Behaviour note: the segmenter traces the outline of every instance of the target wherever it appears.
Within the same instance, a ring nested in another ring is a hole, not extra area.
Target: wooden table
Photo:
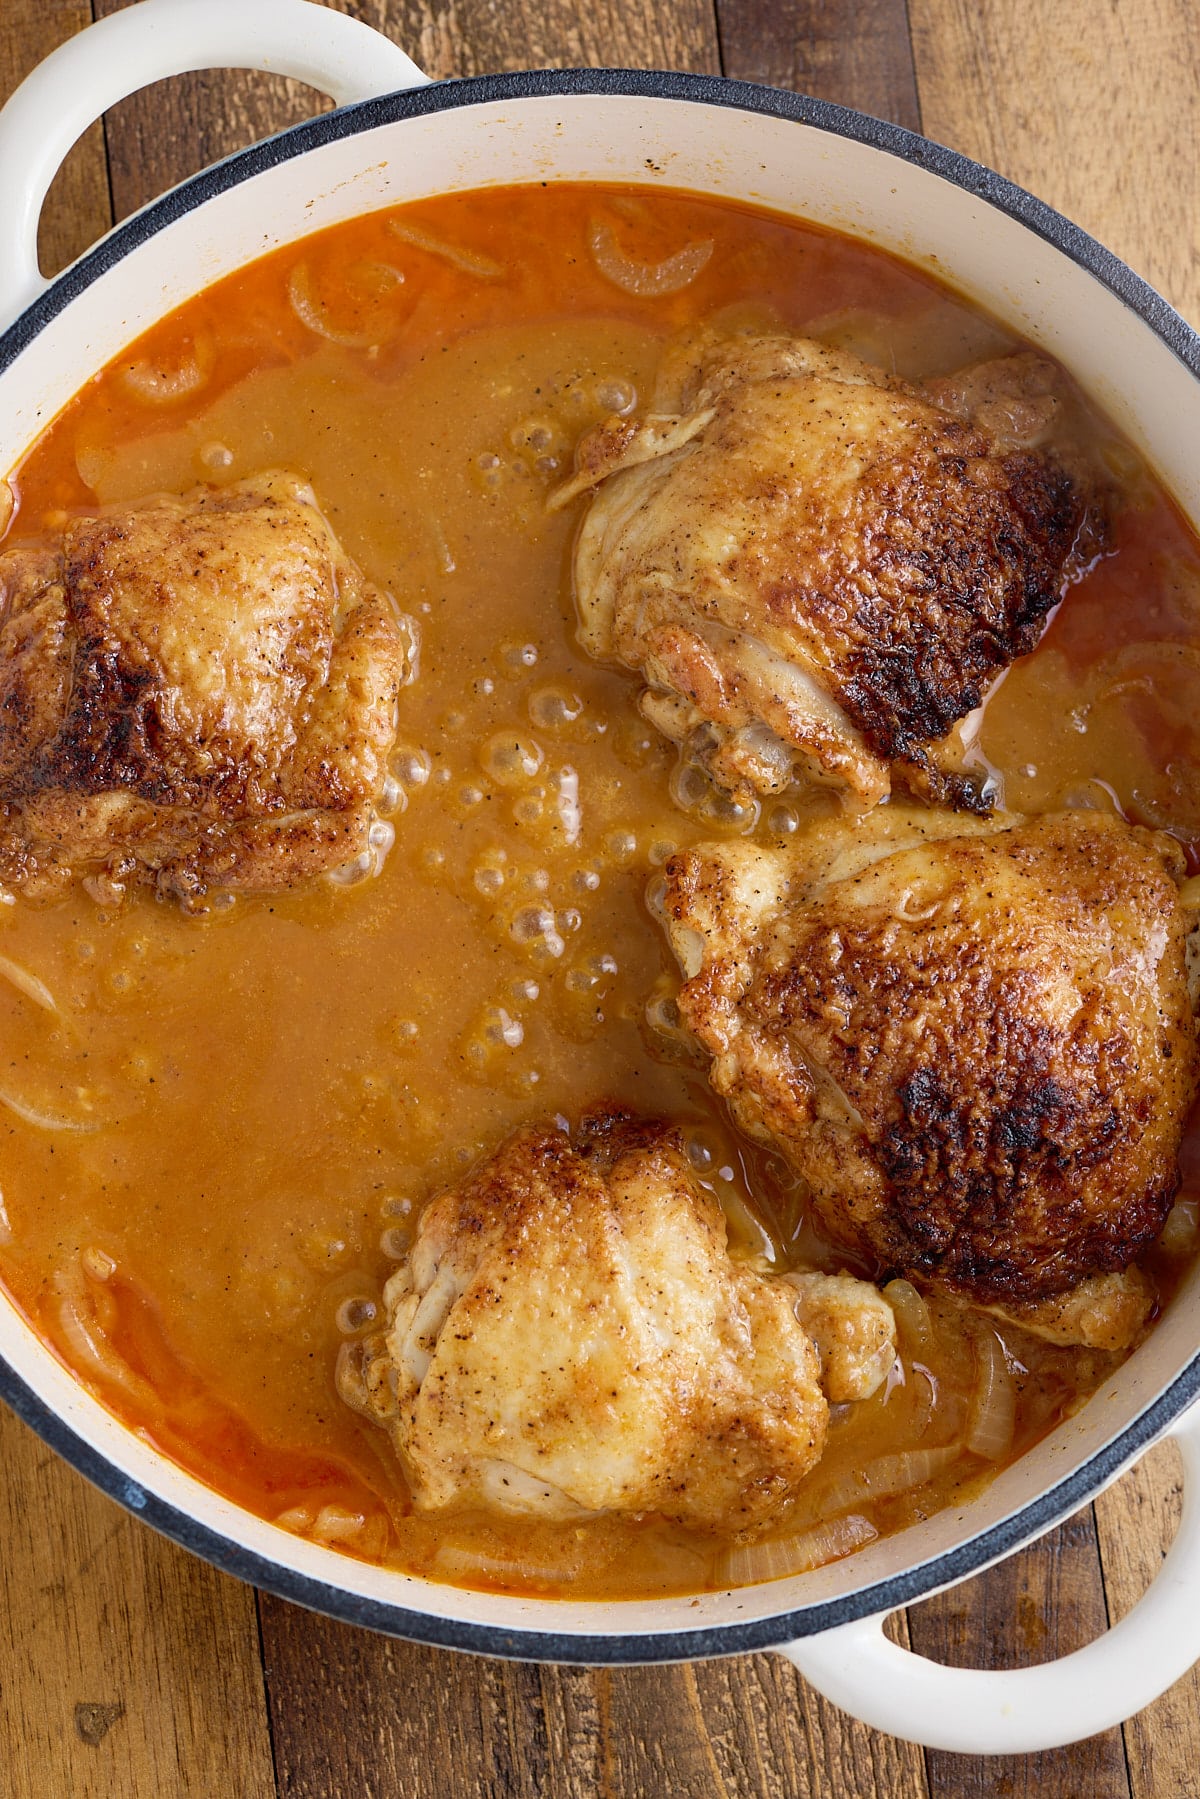
[[[774,1799],[903,1799],[1036,1794],[1045,1799],[1193,1799],[1200,1795],[1200,1677],[1194,1673],[1125,1728],[1055,1754],[1001,1760],[930,1754],[859,1727],[824,1704],[779,1659],[764,1655],[695,1666],[601,1672],[486,1662],[396,1643],[320,1619],[235,1583],[157,1537],[88,1487],[7,1414],[0,1419],[0,1525],[6,1591],[0,1613],[0,1790],[17,1799],[267,1798],[502,1799],[699,1799],[703,1795],[770,1795]],[[714,71],[798,88],[902,122],[999,168],[1094,231],[1200,323],[1200,15],[1193,0],[715,0],[338,0],[397,39],[435,78],[547,64],[609,63]],[[916,1647],[950,1661],[1001,1667],[1076,1648],[1137,1599],[1169,1541],[1178,1507],[1178,1463],[1165,1448],[1032,1551],[896,1622]],[[222,74],[193,77],[124,103],[84,137],[60,177],[42,226],[46,267],[60,267],[117,219],[212,158],[307,115],[314,96],[280,80]],[[0,0],[0,94],[58,42],[123,0]]]

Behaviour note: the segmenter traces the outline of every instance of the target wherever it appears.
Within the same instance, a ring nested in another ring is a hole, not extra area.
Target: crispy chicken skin
[[[1098,1343],[1106,1330],[1135,1335],[1153,1296],[1131,1264],[1160,1231],[1178,1183],[1177,1147],[1197,1086],[1196,1029],[1186,967],[1186,938],[1196,921],[1190,895],[1181,897],[1182,853],[1172,839],[1093,812],[982,820],[887,805],[855,823],[820,823],[789,848],[766,852],[741,842],[703,845],[669,861],[662,913],[686,979],[678,999],[682,1020],[712,1057],[710,1078],[748,1134],[775,1143],[807,1183],[823,1230],[885,1271],[920,1277],[1040,1327],[1030,1309],[1046,1302],[1043,1335]],[[1063,1296],[1100,1277],[1073,1306]]]
[[[1087,519],[1089,479],[1043,448],[1059,407],[1053,365],[1027,352],[936,383],[936,399],[844,351],[810,340],[777,335],[713,340],[667,361],[654,411],[643,418],[612,418],[581,441],[575,476],[557,494],[557,504],[597,487],[576,542],[575,577],[581,643],[592,654],[644,676],[643,711],[666,735],[686,745],[736,797],[778,791],[799,771],[835,783],[861,808],[887,796],[894,778],[923,795],[984,809],[962,771],[958,739],[942,742],[1012,659],[1030,651],[1060,597]]]
[[[210,883],[229,888],[275,889],[364,854],[395,731],[396,700],[412,654],[409,628],[344,555],[306,485],[276,472],[220,489],[207,488],[70,520],[55,543],[15,547],[0,557],[0,879],[38,894],[103,865],[110,881],[156,881],[161,890],[195,897]]]
[[[435,1198],[421,1215],[411,1253],[385,1287],[386,1329],[342,1353],[338,1382],[344,1397],[388,1429],[419,1509],[476,1506],[559,1519],[604,1511],[657,1513],[701,1528],[753,1533],[771,1524],[823,1451],[827,1418],[818,1355],[797,1317],[797,1295],[787,1283],[729,1259],[721,1210],[695,1179],[675,1129],[610,1111],[583,1120],[574,1140],[555,1128],[529,1128],[512,1137],[462,1185]],[[863,1287],[864,1302],[888,1311],[873,1289]],[[881,1349],[873,1329],[865,1334],[877,1359]]]

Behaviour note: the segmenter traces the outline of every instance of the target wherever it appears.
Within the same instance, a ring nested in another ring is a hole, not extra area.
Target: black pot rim
[[[146,1490],[99,1454],[1,1358],[0,1396],[54,1450],[108,1496],[171,1539],[221,1569],[282,1598],[334,1618],[412,1641],[506,1658],[600,1665],[679,1661],[772,1648],[861,1618],[886,1613],[965,1578],[1046,1531],[1084,1504],[1182,1414],[1200,1392],[1200,1347],[1163,1391],[1114,1439],[1027,1505],[949,1551],[836,1599],[750,1620],[682,1631],[579,1634],[457,1620],[349,1592],[267,1560]],[[1074,223],[991,170],[900,127],[806,96],[714,76],[613,69],[531,71],[431,84],[326,113],[207,168],[122,224],[55,280],[0,337],[1,374],[59,312],[141,243],[219,194],[274,166],[323,145],[405,119],[461,108],[541,97],[623,96],[668,100],[770,115],[855,141],[924,169],[1022,224],[1090,274],[1147,324],[1193,375],[1200,379],[1200,338],[1154,289]]]

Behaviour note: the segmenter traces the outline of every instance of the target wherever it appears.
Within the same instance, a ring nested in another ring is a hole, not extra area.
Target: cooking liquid
[[[420,625],[420,677],[401,694],[396,842],[378,878],[245,899],[191,917],[142,893],[104,909],[79,891],[50,906],[0,905],[0,954],[46,988],[0,980],[0,1274],[18,1305],[89,1388],[181,1464],[258,1513],[359,1555],[476,1586],[605,1597],[700,1589],[730,1579],[722,1544],[660,1521],[600,1519],[581,1527],[414,1515],[386,1438],[337,1398],[333,1374],[340,1343],[370,1330],[421,1203],[523,1123],[611,1101],[684,1123],[698,1168],[726,1207],[734,1253],[764,1255],[775,1267],[848,1265],[809,1230],[802,1194],[777,1161],[737,1139],[672,1031],[673,968],[644,899],[655,870],[676,847],[734,830],[778,841],[829,801],[797,792],[741,816],[639,718],[632,678],[594,666],[575,647],[568,553],[578,510],[545,511],[583,429],[646,400],[666,341],[717,313],[827,337],[914,378],[1012,347],[995,324],[901,264],[846,238],[688,197],[555,186],[468,195],[350,222],[264,260],[185,305],[86,387],[33,448],[13,479],[19,502],[9,541],[55,529],[64,512],[284,467],[308,477],[346,550]],[[977,749],[1011,807],[1109,804],[1200,847],[1200,554],[1172,507],[1123,443],[1094,420],[1095,445],[1124,493],[1112,550],[1074,586],[1037,652],[1012,670],[990,699]],[[924,1325],[902,1313],[902,1364],[871,1402],[835,1408],[828,1449],[784,1533],[810,1525],[875,1458],[961,1442],[989,1335],[999,1334],[1018,1393],[1013,1456],[1081,1401],[1115,1359],[1049,1345],[945,1306]],[[713,255],[685,290],[659,298],[625,294],[597,270],[588,239],[600,221],[624,255],[651,264],[707,238]],[[965,1451],[921,1486],[853,1506],[880,1533],[927,1514],[990,1477],[994,1464]],[[1167,1290],[1195,1232],[1191,1185],[1155,1267]]]

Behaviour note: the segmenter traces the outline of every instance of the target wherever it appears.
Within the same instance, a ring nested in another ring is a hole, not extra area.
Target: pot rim
[[[679,1661],[772,1648],[859,1619],[889,1612],[975,1573],[1045,1532],[1083,1505],[1154,1441],[1200,1394],[1200,1346],[1174,1379],[1134,1420],[1085,1462],[1006,1518],[949,1550],[853,1592],[755,1620],[667,1632],[569,1633],[460,1620],[358,1595],[269,1560],[144,1489],[91,1446],[0,1357],[0,1397],[55,1451],[104,1493],[169,1538],[220,1569],[284,1599],[346,1622],[417,1642],[513,1659],[606,1665]],[[435,83],[362,102],[317,116],[204,169],[119,225],[53,281],[0,337],[0,375],[68,304],[141,244],[210,199],[266,170],[331,142],[410,118],[459,108],[533,98],[624,97],[679,101],[778,117],[865,145],[937,176],[1025,226],[1102,284],[1158,336],[1191,374],[1200,380],[1200,337],[1154,289],[1100,243],[1046,204],[983,165],[899,126],[808,96],[718,76],[620,69],[529,70]],[[564,1602],[547,1600],[547,1613]]]

